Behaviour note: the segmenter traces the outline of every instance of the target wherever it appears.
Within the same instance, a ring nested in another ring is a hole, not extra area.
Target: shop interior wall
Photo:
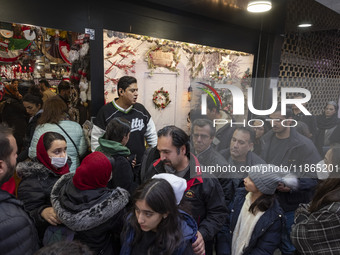
[[[91,28],[95,30],[95,40],[91,41],[90,47],[91,53],[91,78],[92,86],[91,90],[92,98],[91,115],[95,116],[100,107],[104,104],[103,49],[103,29],[107,29],[124,32],[128,32],[162,38],[206,45],[251,53],[256,55],[254,69],[258,76],[265,75],[266,70],[259,69],[258,65],[271,65],[273,55],[263,48],[259,52],[259,39],[261,35],[261,29],[251,29],[181,11],[171,10],[157,6],[143,6],[124,1],[60,1],[56,2],[42,1],[2,0],[0,4],[0,20],[6,22],[23,23],[78,32],[84,32],[85,28]],[[265,34],[267,38],[265,48],[274,43],[276,37],[269,34]]]

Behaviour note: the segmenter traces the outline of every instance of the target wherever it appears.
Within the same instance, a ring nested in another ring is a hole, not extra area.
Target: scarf
[[[253,231],[258,221],[262,216],[265,212],[257,211],[255,215],[248,211],[251,205],[251,192],[249,192],[246,196],[245,200],[239,215],[238,218],[233,234],[232,239],[232,255],[239,255],[243,254],[243,250],[249,245],[249,242],[253,233]]]
[[[317,125],[319,129],[324,130],[332,128],[338,124],[340,120],[337,116],[336,112],[332,117],[328,118],[326,118],[325,114],[323,114],[317,117]]]
[[[58,169],[53,166],[52,167],[51,160],[47,153],[47,151],[45,147],[43,142],[43,138],[45,134],[43,134],[39,139],[38,144],[37,142],[37,147],[36,151],[37,155],[37,159],[46,167],[52,171],[56,174],[61,175],[65,175],[63,174],[69,173],[69,167],[67,163],[61,168]]]
[[[103,137],[99,138],[99,147],[95,150],[103,153],[107,155],[115,156],[117,155],[126,157],[130,155],[131,154],[129,149],[125,146],[118,142],[110,140],[105,139]]]
[[[11,85],[6,85],[5,88],[5,94],[10,95],[8,96],[12,96],[18,99],[19,100],[23,99],[22,98],[22,96],[16,88],[15,88],[10,84]]]

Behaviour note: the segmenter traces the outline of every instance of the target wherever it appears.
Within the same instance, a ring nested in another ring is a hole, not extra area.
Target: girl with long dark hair
[[[262,254],[273,254],[278,247],[281,241],[281,233],[284,222],[283,212],[274,194],[278,185],[283,182],[291,187],[295,186],[297,182],[297,178],[282,178],[272,170],[277,166],[264,165],[256,165],[251,167],[248,177],[244,179],[244,183],[245,187],[237,189],[229,220],[231,233],[229,237],[231,245],[231,255]]]
[[[197,230],[197,226],[193,218],[183,211],[179,210],[177,206],[181,199],[185,189],[179,191],[175,191],[180,196],[175,195],[174,190],[167,180],[161,179],[150,179],[143,184],[136,190],[133,201],[133,211],[129,216],[125,227],[125,231],[122,237],[123,243],[120,255],[148,254],[167,255],[194,254],[192,249],[191,242],[195,237]],[[175,179],[180,177],[170,174],[165,174]],[[185,186],[187,185],[184,179],[183,179]]]
[[[299,208],[296,211],[294,220],[295,224],[292,228],[291,237],[292,242],[298,251],[297,254],[340,254],[340,168],[340,146],[336,146],[327,151],[322,168],[327,167],[330,174],[328,178],[320,183],[316,190],[315,194],[312,200],[309,204],[301,204]]]

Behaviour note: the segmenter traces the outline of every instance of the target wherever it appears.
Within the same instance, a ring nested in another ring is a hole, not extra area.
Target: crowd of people
[[[227,116],[217,105],[208,100],[207,115],[201,115],[198,108],[191,111],[190,135],[177,126],[171,125],[157,130],[149,112],[142,104],[137,103],[138,93],[137,79],[126,75],[119,79],[117,86],[118,97],[100,109],[94,121],[90,141],[87,145],[82,126],[71,119],[68,113],[69,84],[63,81],[57,94],[50,91],[48,82],[44,80],[37,86],[33,84],[24,96],[20,95],[17,80],[6,86],[4,104],[1,109],[0,140],[0,254],[119,254],[126,255],[149,254],[179,255],[184,254],[215,254],[220,255],[273,254],[279,249],[282,255],[296,254],[340,254],[340,172],[340,122],[338,118],[338,105],[332,101],[328,102],[321,116],[305,116],[298,107],[287,108],[284,116],[280,105],[268,116],[257,117],[248,127],[226,124],[215,127],[213,120],[218,116]]]

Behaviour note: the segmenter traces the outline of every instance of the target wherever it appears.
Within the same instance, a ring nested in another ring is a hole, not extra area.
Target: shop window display
[[[89,35],[69,31],[65,31],[58,29],[47,28],[31,25],[0,22],[0,100],[4,92],[4,85],[8,83],[13,79],[19,79],[19,88],[24,94],[32,83],[39,84],[39,80],[46,79],[51,86],[51,90],[57,93],[57,86],[63,80],[69,81],[72,89],[69,106],[72,119],[82,124],[89,118],[89,102],[88,98],[90,91],[90,60],[89,39]]]

